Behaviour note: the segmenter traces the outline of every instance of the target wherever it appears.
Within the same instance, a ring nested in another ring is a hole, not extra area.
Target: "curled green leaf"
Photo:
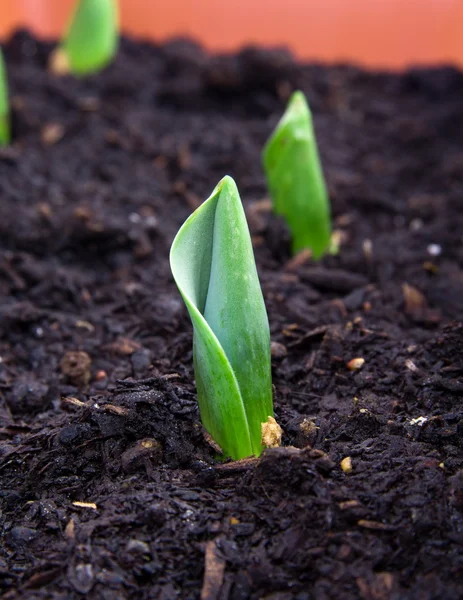
[[[262,425],[273,413],[270,362],[270,339],[268,319],[256,269],[250,236],[244,212],[235,182],[228,176],[221,180],[209,198],[188,218],[175,237],[170,254],[170,262],[173,275],[190,315],[193,326],[193,353],[196,383],[201,419],[206,429],[220,446],[226,456],[237,459],[262,453]]]
[[[118,27],[118,9],[116,0],[79,0],[67,32],[62,42],[60,50],[64,54],[69,70],[76,75],[86,75],[97,71],[105,67],[113,58],[116,54],[119,40]]]
[[[291,97],[287,109],[264,148],[263,155],[263,164],[275,213],[284,217],[291,231],[293,252],[296,253],[305,248],[310,248],[315,259],[320,257],[329,250],[331,231],[330,206],[317,147],[310,109],[303,93],[297,90]]]
[[[2,51],[0,49],[0,145],[5,146],[9,144],[11,136],[10,129],[10,110],[8,88],[8,83],[6,69]]]

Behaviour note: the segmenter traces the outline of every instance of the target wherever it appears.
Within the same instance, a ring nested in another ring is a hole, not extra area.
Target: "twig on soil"
[[[225,567],[225,561],[218,549],[215,540],[212,540],[206,543],[205,556],[204,578],[201,593],[201,600],[215,600],[219,598],[220,589],[223,582]]]

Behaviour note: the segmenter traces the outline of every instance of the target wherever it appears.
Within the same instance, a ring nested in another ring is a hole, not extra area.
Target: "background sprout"
[[[0,50],[0,145],[5,146],[9,144],[10,140],[10,114],[8,92],[8,86],[6,69],[2,51]]]
[[[54,69],[59,72],[70,71],[76,75],[87,75],[102,69],[112,60],[116,53],[119,39],[118,28],[118,13],[117,0],[79,0],[66,34],[53,60]]]
[[[295,91],[290,99],[286,111],[265,146],[263,153],[263,164],[275,213],[284,217],[291,231],[292,237],[292,249],[295,254],[305,248],[310,248],[314,258],[319,258],[329,249],[331,230],[329,201],[318,152],[313,126],[311,113],[303,92]]]
[[[255,264],[247,222],[235,182],[228,176],[221,180],[209,198],[188,218],[175,237],[170,254],[170,263],[174,278],[187,307],[193,324],[193,351],[195,374],[201,419],[205,427],[222,449],[225,456],[237,459],[262,453],[262,424],[273,414],[270,357],[270,338],[268,320]]]

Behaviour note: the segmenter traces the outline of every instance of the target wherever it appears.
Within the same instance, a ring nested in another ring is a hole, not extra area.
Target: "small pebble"
[[[362,244],[362,249],[364,257],[368,262],[371,262],[373,257],[373,243],[371,239],[365,239]]]
[[[418,231],[422,228],[424,224],[422,220],[418,218],[414,218],[410,223],[410,229],[413,231]]]
[[[95,380],[98,381],[100,381],[107,378],[107,375],[106,371],[102,370],[98,370],[95,376]]]
[[[410,371],[414,372],[418,372],[419,370],[415,363],[410,359],[408,359],[405,361],[405,365]]]
[[[130,222],[135,224],[140,222],[141,220],[141,216],[137,213],[134,212],[129,214],[129,220]]]
[[[411,420],[410,421],[410,425],[414,426],[418,426],[421,427],[427,422],[428,418],[429,417],[422,416],[420,416]]]
[[[271,356],[274,358],[283,358],[287,355],[287,351],[286,346],[278,342],[271,341]]]
[[[51,123],[46,125],[42,128],[41,135],[41,140],[44,145],[53,145],[62,139],[65,133],[65,130],[62,124],[56,123]]]
[[[341,468],[344,473],[348,473],[352,472],[352,460],[350,456],[343,458],[340,464]]]
[[[137,554],[142,554],[147,555],[151,554],[150,548],[148,544],[141,540],[136,539],[132,539],[128,541],[126,548],[127,552]]]
[[[358,357],[350,360],[346,365],[349,370],[353,371],[361,369],[365,362],[365,358]]]
[[[441,254],[442,250],[441,246],[438,244],[432,243],[434,244],[430,244],[427,246],[427,250],[428,254],[434,257],[438,256]]]
[[[158,223],[156,216],[152,215],[150,215],[145,218],[145,226],[150,229],[154,229],[157,227]]]

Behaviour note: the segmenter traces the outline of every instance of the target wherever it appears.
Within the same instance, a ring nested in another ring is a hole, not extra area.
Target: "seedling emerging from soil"
[[[318,152],[313,126],[311,113],[304,94],[297,90],[291,97],[287,109],[264,148],[263,155],[263,164],[275,213],[284,217],[291,231],[293,252],[296,253],[305,248],[309,248],[314,258],[319,258],[329,249],[331,230],[329,201]]]
[[[0,145],[5,146],[9,144],[10,140],[10,114],[8,92],[7,74],[2,51],[0,49]]]
[[[118,13],[117,0],[79,0],[76,9],[70,22],[68,30],[52,60],[52,69],[59,73],[71,72],[75,75],[88,75],[105,67],[113,58],[117,50],[119,37],[118,30]]]
[[[173,275],[190,315],[193,325],[193,355],[199,406],[202,421],[206,429],[222,449],[225,456],[238,459],[253,455],[259,456],[262,451],[262,425],[273,413],[270,362],[270,339],[268,319],[255,264],[248,226],[237,188],[233,179],[227,176],[221,180],[209,198],[188,218],[175,237],[170,254],[170,262]]]

